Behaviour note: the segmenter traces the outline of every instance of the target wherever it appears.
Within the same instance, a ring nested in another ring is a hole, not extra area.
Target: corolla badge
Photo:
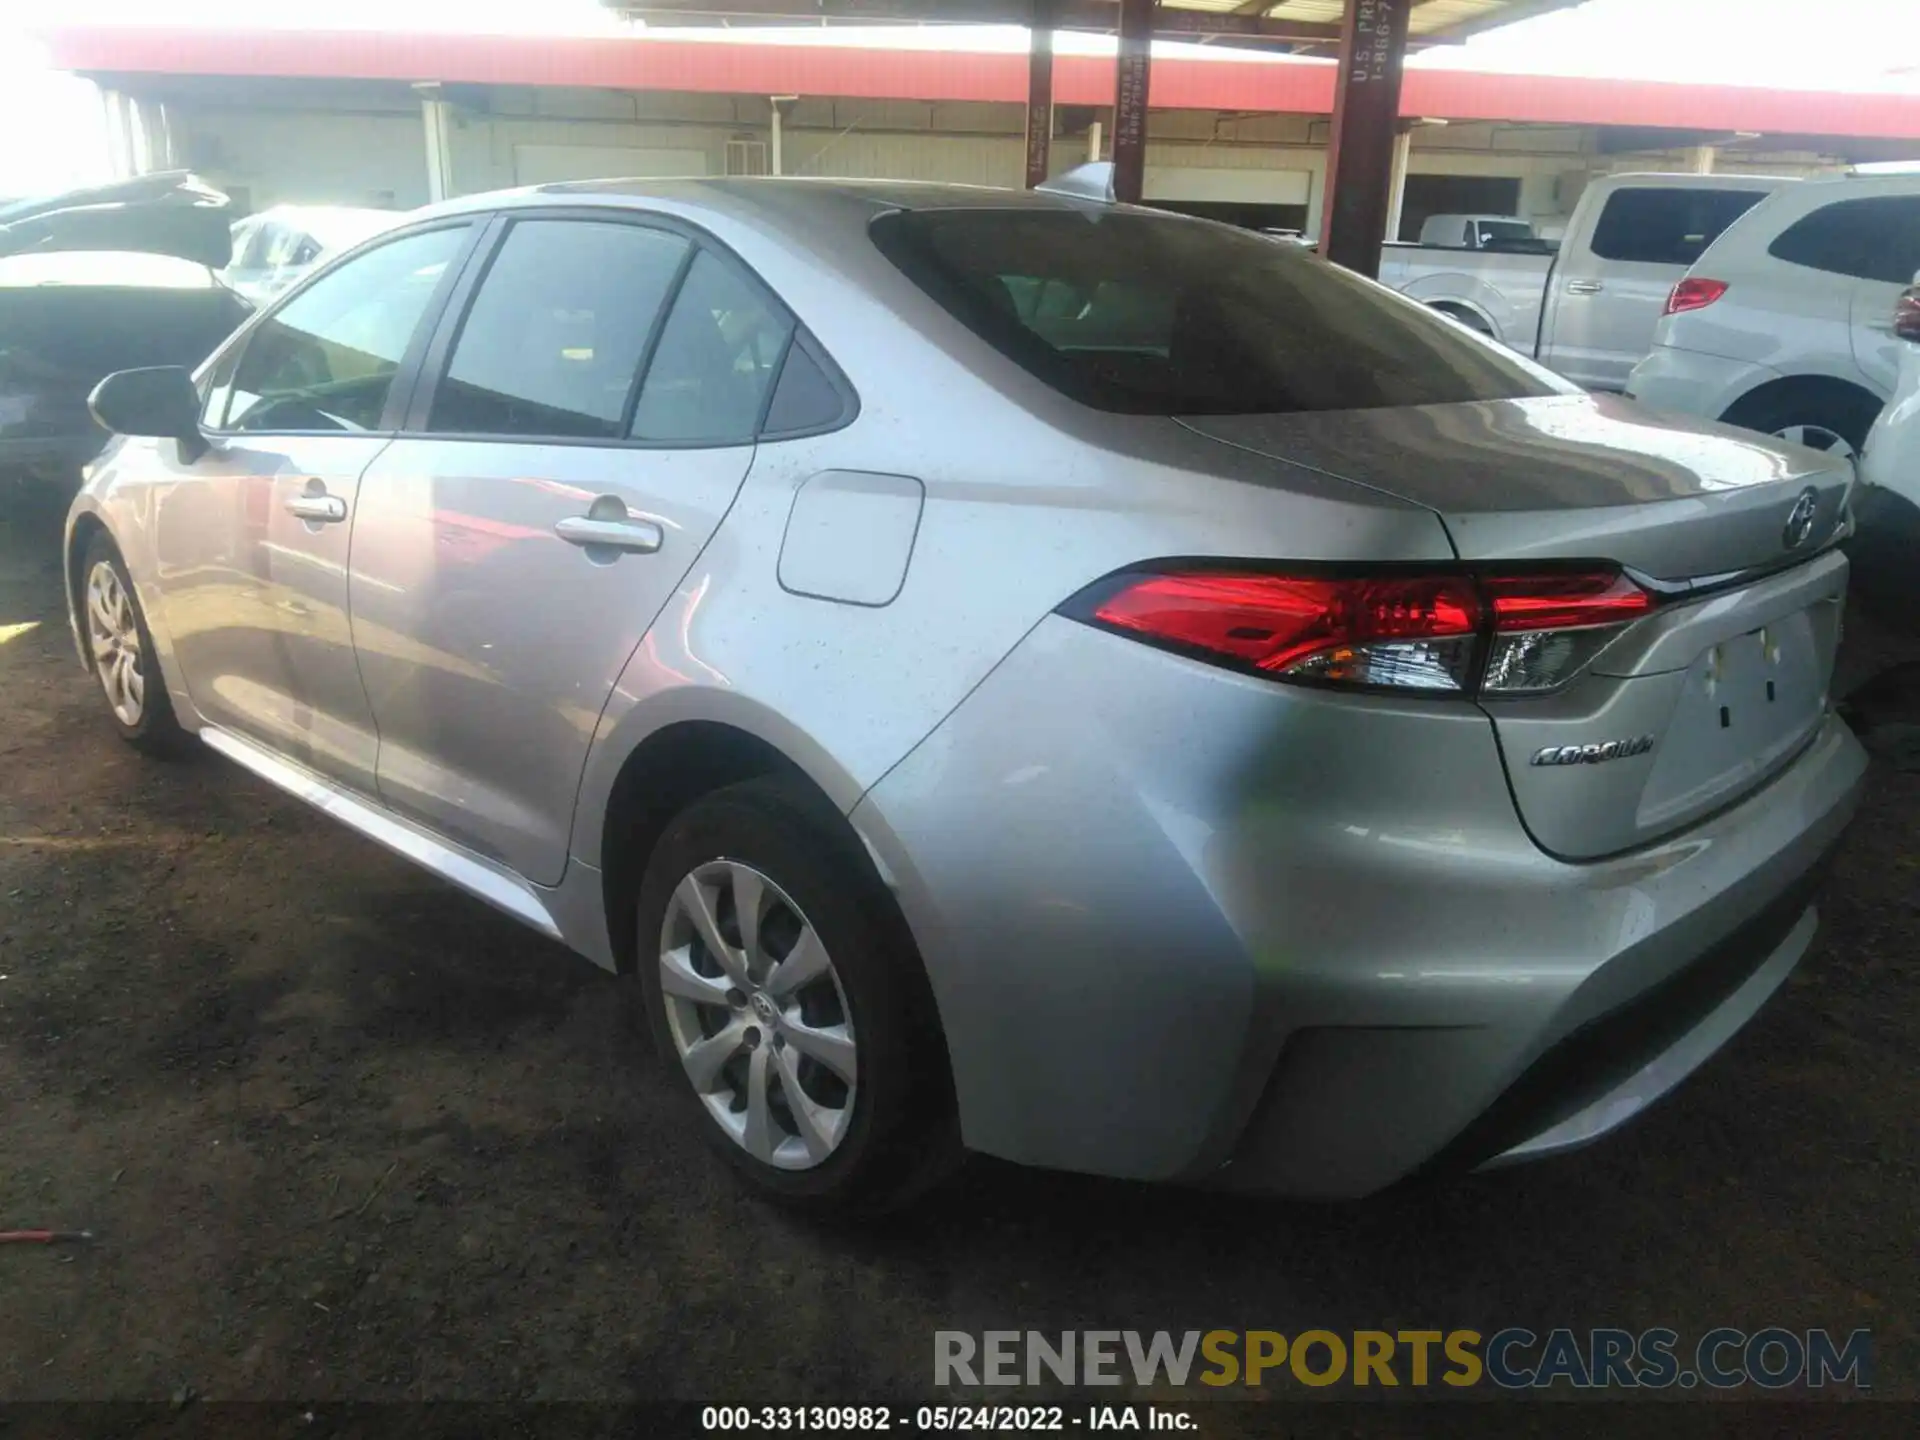
[[[1532,766],[1557,766],[1595,764],[1645,754],[1654,749],[1654,735],[1646,734],[1634,738],[1595,743],[1545,747],[1535,752],[1529,761]]]
[[[1783,545],[1789,550],[1797,548],[1807,542],[1814,530],[1818,501],[1816,490],[1809,487],[1798,496],[1790,512],[1782,532]]]

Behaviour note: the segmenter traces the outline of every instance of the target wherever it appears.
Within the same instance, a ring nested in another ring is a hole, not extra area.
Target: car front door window
[[[263,321],[248,340],[235,374],[223,429],[241,432],[362,432],[378,429],[400,362],[448,267],[466,243],[468,226],[454,226],[402,236],[359,257],[313,284]]]

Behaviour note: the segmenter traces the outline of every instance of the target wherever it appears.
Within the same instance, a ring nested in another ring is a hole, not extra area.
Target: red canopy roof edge
[[[77,72],[356,79],[953,101],[1024,101],[1027,63],[1023,54],[649,38],[122,27],[60,27],[45,33],[54,66]],[[1920,140],[1920,94],[1824,92],[1646,81],[1415,69],[1407,71],[1401,113],[1446,118]],[[1332,109],[1333,65],[1156,57],[1151,90],[1153,107],[1324,114]],[[1092,105],[1112,103],[1113,62],[1103,57],[1061,55],[1056,58],[1055,103]]]

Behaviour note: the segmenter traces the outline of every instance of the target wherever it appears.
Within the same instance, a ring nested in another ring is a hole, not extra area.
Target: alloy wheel
[[[820,937],[794,901],[769,877],[742,862],[722,859],[701,864],[681,879],[669,901],[662,927],[658,960],[665,1020],[681,1064],[705,1107],[725,1132],[753,1158],[781,1170],[809,1170],[827,1161],[848,1135],[858,1089],[857,1044],[844,989]]]
[[[86,581],[86,607],[89,644],[96,670],[113,713],[128,728],[138,727],[145,712],[145,679],[142,663],[142,643],[131,600],[114,565],[104,560],[94,563]]]
[[[1830,428],[1814,423],[1804,423],[1786,426],[1773,432],[1777,437],[1817,450],[1831,454],[1838,458],[1852,460],[1857,458],[1856,448],[1847,438]]]

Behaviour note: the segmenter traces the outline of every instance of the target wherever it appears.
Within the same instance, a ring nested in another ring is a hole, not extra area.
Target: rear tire
[[[1880,401],[1867,394],[1836,383],[1832,385],[1805,384],[1776,390],[1750,404],[1737,405],[1723,417],[1726,422],[1797,443],[1847,460],[1857,459],[1880,410]]]
[[[123,740],[145,754],[173,759],[189,751],[191,736],[178,724],[144,615],[122,557],[104,532],[95,534],[85,548],[80,577],[80,624],[87,655],[106,700],[109,717]]]
[[[807,786],[787,777],[763,777],[726,787],[697,800],[670,823],[646,865],[638,892],[637,965],[649,1023],[670,1082],[709,1145],[757,1191],[782,1203],[822,1213],[868,1213],[896,1208],[944,1177],[959,1157],[945,1049],[912,940],[857,840]]]

